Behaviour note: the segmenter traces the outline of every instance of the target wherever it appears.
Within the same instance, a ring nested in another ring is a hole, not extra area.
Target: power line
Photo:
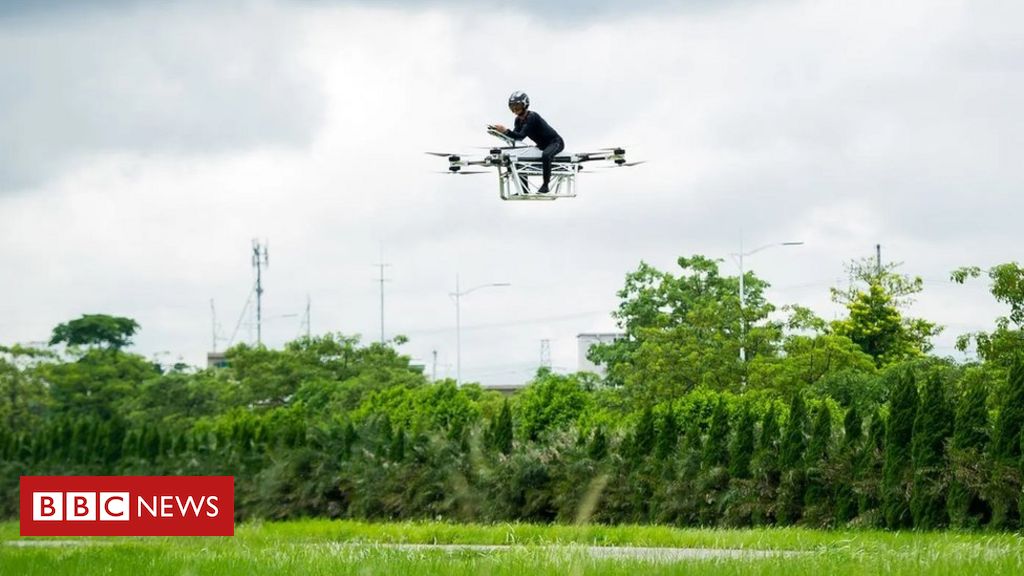
[[[548,322],[555,322],[566,321],[603,314],[609,314],[609,310],[599,310],[572,314],[543,317],[515,321],[486,324],[480,324],[469,326],[462,326],[462,331],[518,326],[522,325],[537,324]],[[453,329],[451,326],[444,328],[431,328],[405,331],[404,334],[409,335],[421,335],[447,332]]]

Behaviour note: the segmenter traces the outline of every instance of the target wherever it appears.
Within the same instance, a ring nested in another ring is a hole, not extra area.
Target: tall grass
[[[776,574],[788,576],[812,576],[854,574],[1024,574],[1024,539],[1008,534],[829,532],[795,529],[729,530],[689,530],[644,526],[542,526],[519,524],[487,526],[438,523],[377,524],[312,520],[282,523],[255,523],[239,525],[234,538],[145,538],[21,539],[13,522],[0,525],[0,574],[84,574],[126,574],[152,576],[163,574],[394,574],[499,574],[539,576],[574,574]],[[773,556],[736,555],[676,560],[594,557],[587,547],[597,545],[787,551]],[[493,550],[463,550],[392,547],[393,543],[511,545]]]

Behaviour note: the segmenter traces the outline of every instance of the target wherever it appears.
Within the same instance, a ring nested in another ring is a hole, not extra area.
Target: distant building
[[[208,352],[207,357],[207,369],[218,368],[223,368],[227,366],[226,356],[224,352]]]
[[[581,333],[577,335],[578,351],[578,365],[577,370],[583,372],[592,372],[604,376],[606,367],[592,363],[587,357],[590,350],[594,345],[610,343],[616,340],[624,338],[626,334],[617,332],[615,333]]]
[[[511,396],[523,389],[525,389],[525,385],[521,384],[489,384],[481,386],[485,390],[497,391],[505,396]]]

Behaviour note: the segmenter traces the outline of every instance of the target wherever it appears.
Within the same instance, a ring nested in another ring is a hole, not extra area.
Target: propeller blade
[[[450,156],[455,155],[454,153],[442,152],[425,152],[425,154],[443,157],[447,157]]]
[[[473,170],[450,170],[442,171],[439,170],[431,172],[439,174],[460,175],[485,174],[491,173],[489,171]]]
[[[592,169],[603,171],[619,169],[625,167],[630,167],[645,163],[648,161],[637,161],[633,162],[626,162],[609,165],[596,166]]]

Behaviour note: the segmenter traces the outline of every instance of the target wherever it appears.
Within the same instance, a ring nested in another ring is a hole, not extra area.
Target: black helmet
[[[519,91],[514,91],[510,96],[508,100],[508,105],[510,109],[516,104],[521,104],[524,108],[528,108],[530,103],[529,97],[525,92]]]

